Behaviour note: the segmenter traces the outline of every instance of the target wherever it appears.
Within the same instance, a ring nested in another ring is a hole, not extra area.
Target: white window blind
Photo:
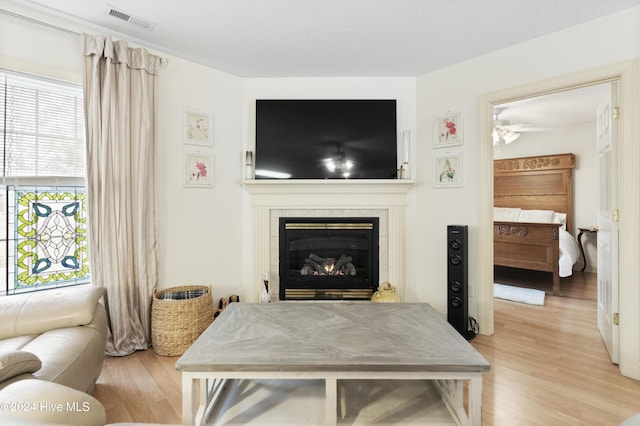
[[[86,175],[83,108],[83,95],[81,86],[0,70],[0,134],[2,138],[0,149],[0,176],[8,178],[27,177],[82,177]]]
[[[86,195],[84,185],[86,173],[83,95],[81,86],[0,69],[0,295],[38,290],[53,287],[83,284],[90,281],[86,235],[85,231],[79,232],[81,225],[87,223],[84,202]],[[82,208],[69,213],[77,201]],[[74,232],[79,234],[72,239],[68,239]],[[47,220],[55,215],[57,221]],[[45,211],[47,215],[40,215],[39,211]],[[46,238],[39,240],[40,236],[46,234]]]

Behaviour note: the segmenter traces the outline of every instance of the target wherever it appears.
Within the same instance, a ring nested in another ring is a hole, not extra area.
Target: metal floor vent
[[[132,15],[116,8],[108,4],[105,13],[106,14],[129,23],[135,26],[148,31],[152,31],[155,27],[156,23],[143,20],[143,19]]]

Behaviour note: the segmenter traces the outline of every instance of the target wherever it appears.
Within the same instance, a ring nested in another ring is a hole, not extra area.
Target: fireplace
[[[279,220],[279,248],[280,252],[279,273],[280,286],[279,291],[280,300],[369,299],[378,286],[379,272],[379,219],[375,217],[330,218],[282,217]]]

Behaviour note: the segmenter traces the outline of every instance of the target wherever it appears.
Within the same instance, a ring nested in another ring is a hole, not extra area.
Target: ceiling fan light
[[[493,143],[495,146],[500,140],[500,136],[496,130],[494,129],[492,133]]]
[[[515,132],[514,132],[509,131],[504,134],[503,138],[506,144],[508,144],[514,141],[520,137],[520,134]]]
[[[332,159],[328,159],[324,161],[325,163],[326,168],[331,172],[333,173],[336,169],[337,166],[336,165],[335,161]]]
[[[349,171],[355,166],[354,162],[350,160],[346,160],[344,154],[338,152],[338,156],[333,158],[328,158],[323,160],[324,164],[328,171],[332,173],[337,172],[341,173],[344,177],[348,177],[350,175]]]

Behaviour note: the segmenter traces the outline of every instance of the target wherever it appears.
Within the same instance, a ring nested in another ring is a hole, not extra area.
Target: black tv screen
[[[397,175],[397,157],[396,100],[256,100],[255,179],[291,178],[296,179],[395,179]]]

